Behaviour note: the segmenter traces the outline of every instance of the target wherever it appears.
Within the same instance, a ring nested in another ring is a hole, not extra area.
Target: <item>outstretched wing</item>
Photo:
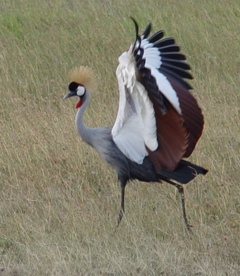
[[[193,79],[189,72],[190,66],[185,62],[186,58],[180,51],[173,38],[167,38],[163,39],[163,31],[159,31],[149,38],[148,38],[151,28],[151,24],[149,24],[141,36],[138,35],[138,26],[134,20],[137,35],[134,45],[130,47],[129,51],[122,54],[119,59],[119,65],[117,69],[117,76],[119,84],[120,96],[119,108],[117,118],[112,130],[113,139],[122,152],[129,158],[137,163],[141,163],[146,155],[149,155],[156,169],[159,171],[163,169],[168,170],[174,170],[183,157],[188,157],[194,149],[197,142],[201,135],[203,127],[203,115],[195,99],[189,91],[192,87],[183,79]]]

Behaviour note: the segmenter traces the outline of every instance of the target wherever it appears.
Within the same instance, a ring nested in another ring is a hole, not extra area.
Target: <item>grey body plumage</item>
[[[204,122],[202,113],[195,99],[189,91],[191,87],[183,78],[193,78],[187,71],[191,68],[185,61],[185,56],[180,53],[180,48],[175,43],[173,38],[163,39],[163,31],[158,32],[147,40],[151,27],[150,23],[141,37],[136,33],[136,40],[129,50],[120,56],[117,72],[120,95],[119,109],[116,121],[113,127],[88,128],[84,123],[84,112],[90,101],[89,90],[92,90],[91,74],[88,68],[82,67],[72,72],[72,81],[69,86],[69,92],[64,98],[75,96],[79,97],[79,101],[76,105],[77,110],[76,119],[76,128],[78,133],[87,144],[96,149],[103,159],[116,170],[121,189],[121,207],[118,219],[119,225],[124,212],[124,205],[125,187],[128,181],[134,179],[146,182],[166,182],[177,188],[181,196],[182,209],[185,224],[189,231],[191,226],[188,222],[185,209],[184,190],[182,184],[186,184],[200,174],[206,174],[207,170],[183,159],[189,157],[202,133]],[[138,26],[134,20],[137,33]]]
[[[145,158],[142,164],[138,164],[132,161],[125,156],[118,148],[113,140],[111,132],[112,128],[108,127],[90,128],[85,125],[83,116],[86,108],[90,100],[90,95],[87,90],[83,98],[83,102],[80,109],[78,109],[76,116],[76,123],[75,121],[77,131],[85,143],[96,149],[96,150],[105,161],[115,169],[120,179],[124,179],[127,181],[131,179],[137,179],[143,181],[149,182],[153,182],[159,180],[160,176],[158,175],[148,157]]]

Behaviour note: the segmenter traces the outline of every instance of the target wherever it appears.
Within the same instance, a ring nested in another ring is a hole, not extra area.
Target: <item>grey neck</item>
[[[77,131],[84,141],[90,145],[92,145],[92,129],[87,127],[84,123],[83,118],[84,112],[90,101],[90,95],[86,90],[83,100],[83,102],[81,106],[78,110],[76,115],[76,119],[75,122]]]

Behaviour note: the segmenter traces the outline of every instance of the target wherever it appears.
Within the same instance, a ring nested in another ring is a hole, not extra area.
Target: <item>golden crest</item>
[[[71,70],[69,74],[70,80],[71,82],[75,82],[84,85],[84,87],[88,90],[86,91],[92,92],[96,91],[97,84],[96,83],[96,77],[92,69],[86,66],[79,66],[81,67],[77,67]]]

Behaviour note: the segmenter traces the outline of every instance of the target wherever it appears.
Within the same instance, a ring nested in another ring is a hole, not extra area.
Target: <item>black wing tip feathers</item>
[[[163,38],[164,34],[164,31],[162,30],[160,30],[154,34],[149,38],[149,42],[152,43],[156,43],[154,42],[161,40],[159,39]]]
[[[148,37],[151,31],[152,25],[150,21],[146,28],[142,34],[142,35],[144,39]]]
[[[136,54],[139,49],[141,45],[141,39],[139,35],[139,28],[138,24],[135,19],[131,16],[130,17],[130,18],[133,22],[134,23],[136,36],[135,41],[133,46],[132,51],[134,54],[135,56]],[[136,50],[136,45],[138,41],[139,43],[138,47]]]
[[[147,38],[149,35],[151,31],[152,25],[150,21],[149,23],[144,31],[142,35],[144,37],[142,38]],[[136,39],[139,35],[139,27],[137,22],[134,17],[130,16],[130,18],[133,22],[135,27],[136,37]]]
[[[130,17],[130,18],[133,22],[135,27],[136,37],[137,37],[139,32],[139,28],[138,24],[135,19],[131,16]]]
[[[179,45],[175,44],[175,39],[172,37],[163,38],[164,34],[163,30],[160,30],[152,35],[149,39],[148,37],[150,33],[152,25],[151,22],[148,24],[141,36],[139,34],[139,27],[136,21],[133,17],[130,17],[133,22],[134,22],[136,34],[136,38],[135,42],[133,46],[133,52],[136,60],[136,64],[138,69],[140,73],[144,68],[145,62],[140,62],[147,59],[143,59],[143,55],[144,49],[141,48],[141,41],[144,39],[148,40],[149,44],[153,44],[150,46],[159,49],[159,57],[162,63],[159,68],[155,68],[164,74],[170,75],[182,86],[187,90],[191,90],[193,88],[184,80],[187,79],[191,80],[194,77],[187,70],[191,70],[190,66],[187,62],[186,57],[181,51]],[[139,42],[137,47],[136,49],[137,42]]]

